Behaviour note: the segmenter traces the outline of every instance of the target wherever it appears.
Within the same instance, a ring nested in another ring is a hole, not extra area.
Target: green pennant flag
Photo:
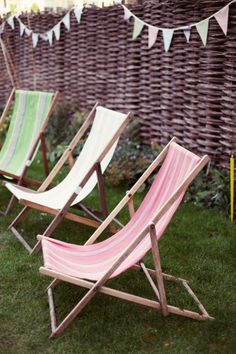
[[[196,28],[198,32],[204,46],[206,46],[207,42],[208,32],[209,23],[209,19],[207,19],[202,21],[197,24],[196,23]]]
[[[134,23],[133,34],[133,38],[131,39],[135,40],[138,37],[142,30],[144,25],[144,22],[137,18],[134,18]]]

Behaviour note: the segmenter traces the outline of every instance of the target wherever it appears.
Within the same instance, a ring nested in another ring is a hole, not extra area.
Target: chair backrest
[[[38,137],[45,119],[47,116],[51,106],[54,93],[34,91],[15,90],[15,99],[13,111],[6,137],[0,153],[0,170],[5,171],[17,176],[21,175],[23,171],[30,152],[34,145]]]
[[[96,109],[96,114],[88,137],[87,138],[82,150],[69,173],[64,179],[64,180],[52,189],[43,193],[42,200],[46,197],[50,198],[50,202],[55,204],[55,208],[59,208],[65,205],[64,204],[75,190],[88,172],[97,160],[111,139],[121,126],[127,117],[127,115],[99,106]],[[84,199],[93,189],[97,183],[97,177],[95,171],[80,192],[77,198],[74,200],[73,205]],[[118,142],[117,140],[101,162],[102,173],[106,168],[111,160]],[[40,194],[36,197],[40,198]]]
[[[170,144],[167,155],[150,188],[140,206],[132,218],[123,229],[108,239],[102,242],[103,248],[106,247],[114,254],[114,259],[122,252],[155,217],[161,208],[175,192],[187,177],[193,170],[200,160],[198,156],[185,149],[176,143],[174,142]],[[112,277],[124,271],[137,262],[140,261],[151,248],[151,242],[148,234],[130,255],[113,274]],[[185,193],[185,190],[170,207],[164,215],[156,224],[157,239],[160,239],[179,205]]]

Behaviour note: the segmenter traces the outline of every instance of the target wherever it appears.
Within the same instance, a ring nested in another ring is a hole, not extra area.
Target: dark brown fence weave
[[[148,143],[154,140],[164,145],[173,135],[177,136],[183,144],[200,154],[207,153],[224,167],[228,166],[229,155],[236,152],[236,4],[231,4],[230,9],[229,30],[226,38],[214,18],[210,21],[208,43],[204,48],[197,32],[193,27],[189,45],[182,32],[175,32],[170,52],[164,53],[162,34],[159,32],[156,44],[149,50],[147,46],[148,36],[146,27],[136,41],[132,41],[133,22],[126,23],[123,19],[123,10],[118,6],[99,9],[94,7],[85,10],[82,16],[81,25],[77,24],[75,17],[71,13],[71,29],[69,33],[64,27],[61,32],[61,39],[51,46],[41,40],[36,49],[32,49],[32,40],[26,36],[20,39],[18,23],[13,32],[8,25],[2,38],[13,59],[16,73],[16,86],[27,89],[59,90],[61,99],[68,101],[80,110],[89,110],[96,100],[111,108],[123,111],[132,110],[141,120],[141,135],[143,142]],[[130,7],[135,14],[149,23],[157,26],[168,27],[183,25],[201,20],[212,14],[225,5],[227,1],[218,1],[201,0],[194,5],[191,1],[144,2],[144,4]],[[22,21],[36,31],[43,32],[51,28],[61,18],[63,14],[47,13],[22,15]],[[4,104],[11,89],[11,85],[1,51],[0,52],[0,103]]]

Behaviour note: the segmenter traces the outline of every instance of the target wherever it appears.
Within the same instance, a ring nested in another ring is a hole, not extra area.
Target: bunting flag
[[[148,28],[148,47],[149,49],[155,44],[159,30],[158,28],[150,25]]]
[[[218,23],[225,35],[227,35],[228,26],[229,10],[229,6],[227,5],[214,16]]]
[[[141,20],[135,17],[134,20],[133,36],[133,40],[135,40],[140,34],[143,28],[144,24],[145,23]]]
[[[47,32],[47,38],[49,42],[50,45],[52,45],[53,41],[53,29]]]
[[[39,37],[44,41],[48,41],[48,39],[47,34],[40,34]]]
[[[19,20],[20,28],[20,36],[23,36],[24,32],[25,32],[26,26],[20,21]]]
[[[174,32],[174,29],[162,29],[164,44],[165,52],[169,52],[168,51],[170,47]]]
[[[34,34],[33,32],[32,37],[33,48],[36,48],[37,44],[38,44],[39,34],[35,33]]]
[[[70,31],[70,12],[68,12],[63,18],[61,21],[65,26],[68,31]]]
[[[74,14],[76,18],[78,23],[80,23],[82,14],[83,8],[75,8],[74,10]]]
[[[191,32],[191,27],[189,27],[184,29],[184,34],[187,41],[189,44]]]
[[[60,30],[61,22],[58,23],[58,24],[54,26],[53,31],[55,35],[56,40],[59,40],[60,38]]]
[[[122,5],[124,10],[124,20],[127,21],[129,20],[132,15],[131,11],[126,8],[126,7]]]
[[[209,20],[210,19],[207,19],[202,21],[197,24],[196,23],[196,28],[198,32],[204,46],[206,46],[208,34]]]
[[[31,30],[26,27],[25,28],[25,32],[27,36],[30,36],[32,34],[32,30]]]
[[[14,15],[7,18],[7,22],[14,31],[15,26],[14,25],[14,20],[15,16]]]
[[[3,22],[0,26],[0,35],[4,32],[5,22]]]

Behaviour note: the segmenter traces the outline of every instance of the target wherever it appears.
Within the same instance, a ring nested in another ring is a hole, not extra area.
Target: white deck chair
[[[33,250],[16,229],[16,225],[24,219],[31,208],[40,210],[55,215],[53,220],[44,233],[45,236],[50,236],[59,223],[64,218],[91,226],[97,228],[103,220],[81,203],[90,193],[98,183],[99,194],[102,211],[100,214],[104,217],[108,216],[108,211],[105,196],[103,177],[102,175],[112,158],[120,135],[127,125],[131,118],[131,114],[124,114],[107,109],[96,104],[81,128],[76,135],[62,157],[37,192],[6,182],[6,186],[20,202],[25,206],[9,227],[17,238],[25,247],[30,252],[38,249],[39,243],[37,243]],[[79,141],[91,124],[92,122],[92,128],[80,154],[70,171],[63,181],[53,188],[46,190],[67,159],[72,156],[72,152],[77,145]],[[67,211],[73,206],[81,208],[96,220],[76,215]]]

